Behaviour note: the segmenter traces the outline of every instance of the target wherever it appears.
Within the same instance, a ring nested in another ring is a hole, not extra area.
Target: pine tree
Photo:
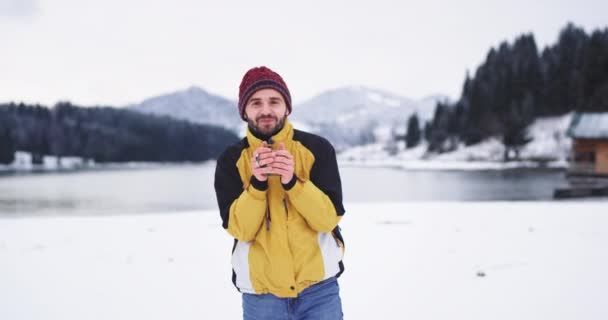
[[[0,120],[0,164],[9,164],[13,162],[15,158],[15,146],[14,141],[11,135],[8,127],[6,127]]]
[[[581,110],[584,105],[584,82],[583,65],[588,44],[588,37],[583,29],[577,27],[572,24],[568,24],[560,33],[557,44],[544,50],[542,57],[542,61],[544,73],[543,100],[543,104],[539,111],[539,115],[560,115],[573,110]]]
[[[420,143],[421,139],[421,132],[418,118],[417,114],[414,113],[409,117],[407,130],[406,137],[406,148],[411,148],[416,146]]]
[[[451,115],[449,104],[438,102],[435,111],[433,121],[431,125],[429,144],[428,151],[441,153],[451,151],[453,150],[455,146],[450,137],[448,129]]]
[[[585,53],[585,57],[583,67],[585,106],[583,110],[597,112],[608,111],[608,29],[604,29],[606,30],[593,32],[589,40],[587,49]]]

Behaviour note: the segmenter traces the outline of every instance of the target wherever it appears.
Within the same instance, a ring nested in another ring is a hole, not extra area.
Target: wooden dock
[[[567,177],[569,183],[565,186],[556,188],[552,196],[557,199],[584,197],[590,197],[597,196],[604,197],[608,196],[608,180],[604,177],[576,176],[570,176]]]
[[[581,197],[604,196],[608,196],[608,186],[603,187],[573,187],[555,188],[553,196],[556,199],[574,198]]]

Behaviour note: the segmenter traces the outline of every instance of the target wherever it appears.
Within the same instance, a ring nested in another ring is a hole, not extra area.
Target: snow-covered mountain
[[[342,150],[374,141],[387,139],[395,130],[404,134],[408,117],[415,112],[421,117],[422,123],[431,119],[437,102],[447,100],[447,96],[435,95],[419,100],[414,100],[398,96],[384,91],[362,87],[345,87],[324,92],[302,103],[294,105],[293,112],[290,118],[298,128],[320,134],[330,140],[338,150]],[[240,134],[244,133],[244,122],[238,117],[236,102],[207,92],[201,88],[193,86],[185,90],[151,98],[127,107],[145,113],[165,115],[198,123],[211,124],[222,126]]]
[[[433,95],[420,100],[414,100],[383,91],[359,86],[360,87],[345,87],[327,91],[303,103],[296,105],[291,117],[294,121],[306,124],[311,130],[324,136],[330,140],[339,151],[355,146],[379,140],[385,140],[395,132],[403,134],[406,128],[408,119],[413,113],[417,113],[421,120],[421,124],[432,119],[437,101],[448,101],[448,96],[440,95]]]
[[[358,86],[359,87],[345,87],[326,91],[298,105],[291,118],[311,124],[320,123],[344,124],[349,123],[353,124],[369,118],[382,123],[406,120],[414,111],[426,120],[432,118],[436,102],[446,100],[448,96],[438,95],[430,96],[421,100],[415,100],[399,96],[385,91]]]
[[[217,95],[212,94],[198,87],[193,86],[188,89],[147,99],[140,103],[128,106],[126,107],[133,110],[145,113],[170,116],[178,119],[187,120],[197,123],[209,124],[221,126],[236,132],[240,131],[243,125],[243,121],[239,118],[235,101],[230,100]]]

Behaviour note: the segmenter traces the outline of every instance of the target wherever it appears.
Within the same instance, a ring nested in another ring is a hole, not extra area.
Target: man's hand
[[[278,150],[273,153],[277,156],[274,159],[273,168],[272,172],[281,175],[281,184],[288,184],[292,180],[294,173],[294,159],[291,153],[287,150],[285,148],[284,144],[280,141]]]
[[[252,174],[260,181],[267,181],[267,174],[272,172],[275,159],[275,154],[265,141],[264,141],[261,146],[254,151],[251,161]]]

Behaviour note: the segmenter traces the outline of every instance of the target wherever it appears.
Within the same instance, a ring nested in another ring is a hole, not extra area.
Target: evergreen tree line
[[[117,162],[138,161],[161,162],[201,161],[216,158],[227,145],[238,140],[237,136],[228,130],[218,127],[187,122],[170,118],[143,114],[129,110],[106,107],[95,107],[87,108],[75,106],[68,102],[61,102],[50,108],[39,105],[30,105],[10,103],[0,105],[0,163],[6,164],[13,162],[15,150],[29,151],[33,156],[33,163],[42,163],[42,155],[52,155],[60,157],[73,156],[91,159],[97,162]]]
[[[608,29],[594,31],[588,36],[582,28],[569,24],[560,33],[557,44],[547,47],[539,53],[533,35],[526,34],[519,37],[511,44],[504,42],[489,51],[485,61],[478,68],[472,78],[467,72],[460,99],[454,103],[441,102],[437,104],[433,119],[423,127],[423,132],[413,133],[414,137],[425,137],[429,143],[429,152],[444,152],[453,150],[460,142],[470,145],[492,136],[501,137],[507,149],[520,147],[530,140],[525,130],[537,117],[562,115],[572,111],[587,112],[608,111]],[[409,128],[407,133],[416,131],[422,128]],[[416,145],[420,139],[416,141],[408,141],[408,145]],[[409,124],[414,125],[416,121],[410,119]]]

